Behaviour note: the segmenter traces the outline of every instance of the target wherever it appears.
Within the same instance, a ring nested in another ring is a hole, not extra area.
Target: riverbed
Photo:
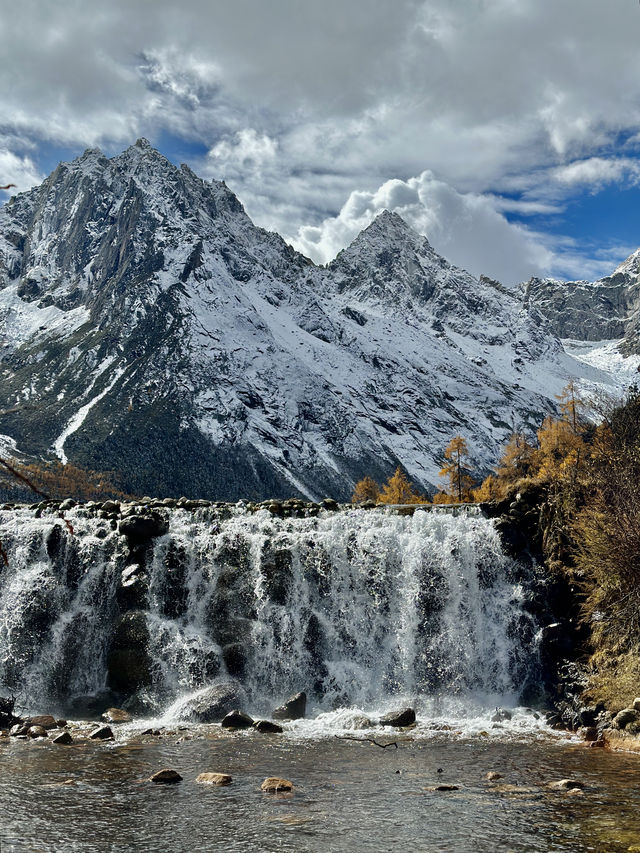
[[[48,741],[3,740],[0,749],[0,800],[2,804],[2,853],[165,851],[270,851],[376,853],[393,849],[437,853],[578,853],[640,850],[640,756],[613,754],[555,734],[536,733],[516,738],[436,732],[429,737],[389,732],[376,736],[379,743],[393,744],[383,748],[369,741],[331,737],[267,736],[252,732],[226,733],[214,725],[164,732],[161,737],[116,731],[116,742],[82,741],[63,748]],[[263,778],[275,775],[290,779],[296,785],[293,794],[271,795],[259,791]],[[227,788],[196,784],[198,774],[208,771],[230,773],[234,781]],[[164,767],[176,769],[184,779],[176,785],[156,786],[147,779]],[[567,778],[583,783],[584,790],[572,793],[548,789],[548,783]],[[486,779],[489,771],[503,774],[496,782]],[[436,786],[457,786],[457,790],[436,791]]]

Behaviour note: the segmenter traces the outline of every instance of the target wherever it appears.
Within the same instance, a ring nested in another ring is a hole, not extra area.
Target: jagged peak
[[[415,239],[427,240],[417,233],[398,213],[385,209],[375,217],[372,221],[360,234],[375,234],[381,232],[386,235],[409,236]]]
[[[619,273],[636,274],[636,275],[640,273],[640,248],[639,248],[617,267],[614,274]]]
[[[437,254],[427,239],[416,231],[398,214],[385,209],[364,229],[355,238],[348,247],[341,251],[329,266],[340,265],[343,261],[353,262],[359,255],[364,254],[365,258],[373,253],[377,254],[393,247],[394,255],[418,252],[427,256],[429,260],[444,264],[448,263]]]

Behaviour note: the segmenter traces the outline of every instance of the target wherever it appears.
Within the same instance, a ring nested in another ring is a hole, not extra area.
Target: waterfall
[[[504,554],[493,522],[478,514],[417,511],[410,517],[383,510],[343,510],[306,518],[277,518],[264,509],[253,513],[240,509],[167,510],[170,532],[134,548],[107,518],[80,506],[65,513],[65,518],[25,508],[0,510],[0,536],[7,558],[0,572],[0,693],[16,695],[22,709],[67,708],[71,699],[110,690],[117,699],[158,711],[184,695],[217,680],[235,678],[243,683],[253,709],[268,709],[294,691],[305,690],[319,711],[341,707],[380,708],[401,697],[417,702],[467,696],[487,705],[515,703],[522,688],[536,678],[536,626],[526,607],[527,570]]]

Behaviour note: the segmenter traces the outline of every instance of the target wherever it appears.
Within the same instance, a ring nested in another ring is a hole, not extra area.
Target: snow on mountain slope
[[[532,278],[523,288],[523,300],[527,306],[537,309],[547,318],[554,333],[563,338],[592,341],[620,339],[619,348],[626,354],[640,354],[640,250],[637,250],[610,275],[595,282],[582,281],[564,282],[553,279]]]
[[[141,492],[226,498],[303,495],[348,497],[356,480],[366,473],[382,479],[400,462],[425,489],[435,487],[443,449],[456,432],[466,436],[480,473],[486,472],[513,427],[535,428],[569,378],[577,375],[600,386],[613,382],[606,371],[566,353],[541,312],[501,285],[451,266],[397,215],[384,213],[326,268],[318,268],[275,235],[254,226],[237,199],[222,182],[205,183],[186,167],[176,168],[141,140],[111,161],[95,150],[58,167],[40,187],[13,199],[0,210],[0,392],[11,411],[0,418],[0,432],[14,439],[22,452],[123,472],[125,488]]]

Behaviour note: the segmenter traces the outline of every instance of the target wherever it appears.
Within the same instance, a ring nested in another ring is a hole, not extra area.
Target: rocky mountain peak
[[[623,262],[616,268],[615,273],[620,273],[635,276],[640,275],[640,248],[634,252]]]
[[[13,405],[0,422],[0,433],[30,457],[67,459],[94,469],[122,471],[124,489],[143,494],[183,494],[234,499],[291,495],[349,497],[353,483],[366,473],[383,480],[400,462],[425,489],[436,486],[442,451],[453,434],[465,434],[481,473],[494,461],[513,421],[535,427],[569,377],[580,375],[580,366],[563,352],[547,321],[493,281],[478,279],[448,263],[398,215],[385,210],[326,268],[316,267],[276,235],[255,226],[224,181],[204,181],[187,167],[177,168],[145,140],[141,140],[111,160],[92,148],[70,164],[62,164],[43,184],[0,208],[0,324],[5,335],[0,355],[0,396]]]

